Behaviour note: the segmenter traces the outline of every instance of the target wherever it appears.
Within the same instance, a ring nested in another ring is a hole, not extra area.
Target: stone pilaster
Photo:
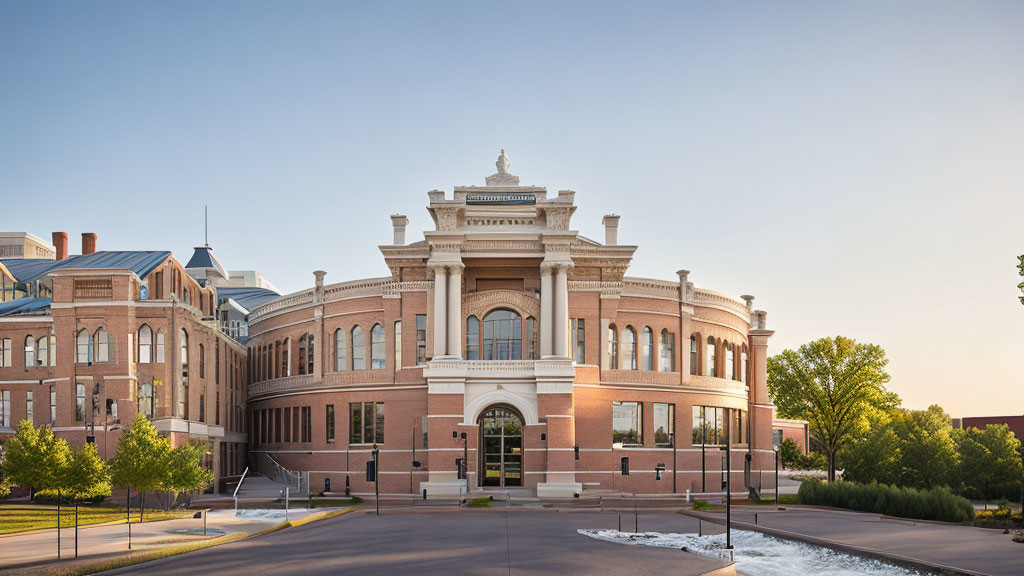
[[[433,334],[433,357],[437,358],[446,356],[447,344],[447,271],[444,265],[433,266],[434,274],[434,287]]]
[[[462,275],[463,265],[449,265],[448,269],[447,304],[447,356],[461,359],[462,341],[462,315],[461,311],[462,291]]]

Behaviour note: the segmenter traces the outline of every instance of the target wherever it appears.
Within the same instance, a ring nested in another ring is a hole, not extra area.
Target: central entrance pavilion
[[[481,444],[480,449],[483,456],[480,462],[480,485],[494,487],[522,487],[523,455],[523,420],[513,408],[507,406],[499,405],[490,408],[482,414],[479,420]]]

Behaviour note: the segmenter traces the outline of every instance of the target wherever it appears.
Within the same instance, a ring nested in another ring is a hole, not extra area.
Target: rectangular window
[[[586,364],[585,345],[585,319],[579,318],[572,318],[570,322],[572,350],[573,358],[577,364]]]
[[[50,407],[50,424],[56,424],[56,391],[55,386],[51,385],[49,389]]]
[[[12,354],[12,339],[8,338],[0,339],[0,367],[12,367],[13,358]]]
[[[399,320],[394,322],[394,339],[395,361],[394,366],[396,371],[402,369],[402,321]]]
[[[0,391],[0,428],[13,428],[11,410],[11,393],[9,390]]]
[[[311,421],[311,407],[307,406],[302,407],[302,423],[303,427],[302,438],[302,442],[307,443],[312,442]]]
[[[76,383],[76,421],[82,422],[85,421],[86,411],[86,389],[85,385],[81,383]]]
[[[292,441],[291,437],[292,417],[293,419],[292,407],[285,407],[284,412],[284,442],[288,443]]]
[[[326,429],[326,441],[329,443],[335,443],[335,418],[334,405],[329,403],[326,407],[325,425]]]
[[[729,426],[728,431],[731,435],[730,441],[733,445],[747,443],[746,423],[747,418],[746,411],[734,409],[730,411],[729,422],[726,422],[727,408],[707,406],[693,406],[692,410],[693,418],[693,444],[724,445],[727,439],[725,425]]]
[[[613,402],[613,448],[638,447],[643,445],[642,436],[642,402]]]
[[[274,409],[274,443],[282,443],[282,430],[283,426],[282,419],[282,408],[279,407]]]
[[[220,416],[221,412],[220,407],[220,392],[218,389],[215,393],[215,425],[220,425],[220,420],[221,420]]]
[[[664,403],[654,403],[654,433],[655,445],[661,447],[670,447],[674,446],[674,417],[675,405]]]
[[[416,317],[416,361],[417,365],[423,365],[426,361],[426,342],[427,316],[424,314],[418,314]]]
[[[350,403],[350,433],[349,440],[350,444],[368,444],[375,443],[382,444],[384,440],[385,410],[383,402],[363,402],[361,403]]]
[[[153,383],[138,383],[138,412],[146,416],[147,418],[152,419],[153,415]]]
[[[675,371],[674,360],[675,338],[675,334],[663,329],[661,334],[660,351],[659,371],[666,372],[671,372]]]
[[[29,422],[34,424],[34,393],[28,390],[26,400],[26,418]]]
[[[205,422],[205,395],[200,393],[199,400],[199,416],[198,421]]]

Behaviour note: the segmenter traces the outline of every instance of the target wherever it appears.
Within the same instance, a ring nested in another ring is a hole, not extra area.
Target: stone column
[[[447,281],[446,268],[443,266],[434,266],[434,300],[433,323],[434,327],[433,332],[433,357],[438,358],[446,355],[447,335],[446,327],[447,323]]]
[[[461,301],[462,279],[462,265],[453,265],[448,267],[449,273],[447,292],[447,356],[461,358]]]
[[[772,449],[772,421],[773,405],[767,387],[767,364],[769,339],[775,332],[766,328],[766,312],[755,310],[751,320],[751,327],[748,338],[749,342],[749,354],[748,361],[751,367],[751,376],[749,384],[749,400],[751,431],[750,446],[760,468],[767,469],[773,464],[767,456]]]
[[[552,338],[553,318],[553,293],[552,295],[553,286],[552,269],[548,266],[542,265],[541,274],[541,303],[540,328],[541,358],[547,357],[553,354]]]
[[[554,355],[558,357],[568,357],[568,300],[567,277],[567,266],[559,265],[555,272],[554,290],[553,333]]]

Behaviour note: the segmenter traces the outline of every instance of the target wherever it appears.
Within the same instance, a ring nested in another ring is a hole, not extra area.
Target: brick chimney
[[[94,253],[97,247],[97,234],[93,233],[82,233],[82,255],[86,255]]]
[[[52,242],[55,248],[56,253],[55,258],[58,261],[66,259],[68,255],[68,236],[66,232],[52,232]]]

